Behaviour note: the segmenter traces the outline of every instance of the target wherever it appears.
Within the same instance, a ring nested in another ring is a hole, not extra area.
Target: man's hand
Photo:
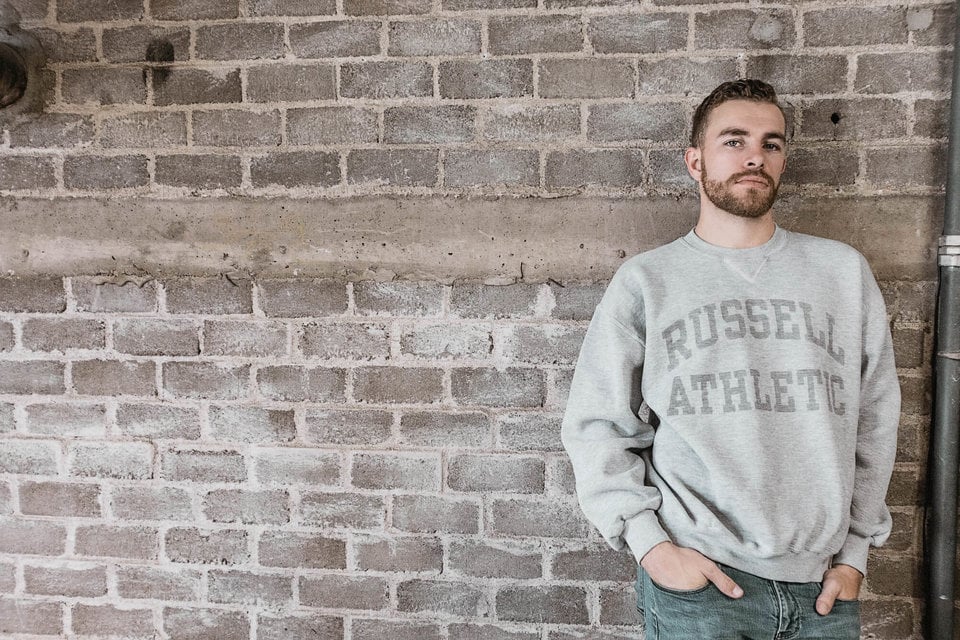
[[[823,578],[821,592],[816,601],[816,611],[821,615],[829,614],[838,598],[844,600],[856,600],[859,596],[860,587],[864,576],[856,569],[851,566],[843,564],[837,564],[826,571]]]
[[[723,593],[732,598],[740,598],[744,591],[712,561],[695,550],[678,546],[670,542],[663,542],[653,547],[641,560],[641,565],[655,583],[668,589],[681,590],[695,590],[711,582]]]

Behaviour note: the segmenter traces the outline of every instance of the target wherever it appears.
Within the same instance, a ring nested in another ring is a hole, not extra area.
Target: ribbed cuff
[[[635,557],[638,564],[648,551],[658,544],[671,540],[662,527],[654,511],[643,511],[635,517],[625,522],[622,536]]]
[[[845,564],[853,567],[858,570],[861,574],[866,575],[866,568],[868,551],[870,544],[870,540],[852,533],[849,533],[840,550],[833,558],[833,564]]]

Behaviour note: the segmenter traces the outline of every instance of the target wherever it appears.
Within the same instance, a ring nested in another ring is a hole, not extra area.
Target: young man
[[[696,110],[685,162],[700,191],[699,221],[684,237],[628,260],[616,273],[595,312],[581,349],[562,429],[562,440],[573,464],[580,503],[585,514],[613,548],[629,547],[639,563],[637,590],[649,640],[761,638],[860,638],[859,593],[869,546],[885,542],[892,523],[884,498],[894,462],[900,395],[884,302],[866,259],[847,244],[785,230],[776,224],[771,210],[786,162],[785,119],[772,87],[755,79],[720,84]]]

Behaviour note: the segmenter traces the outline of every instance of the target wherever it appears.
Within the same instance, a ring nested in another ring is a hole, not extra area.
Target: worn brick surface
[[[100,122],[100,143],[105,147],[168,147],[185,145],[187,141],[185,113],[158,112],[143,112],[111,116],[105,116]]]
[[[437,152],[432,150],[393,150],[365,149],[350,152],[347,159],[347,178],[349,183],[361,183],[397,186],[431,186],[437,184],[438,159]]]
[[[330,402],[342,401],[345,396],[345,370],[321,367],[307,368],[290,365],[265,367],[257,370],[257,385],[260,395],[271,400]]]
[[[299,349],[306,357],[331,358],[346,358],[358,360],[368,360],[388,357],[390,352],[389,329],[387,325],[380,323],[309,323],[303,326],[299,339]]]
[[[247,531],[232,529],[203,529],[184,527],[174,527],[166,532],[164,543],[167,557],[174,562],[210,564],[237,564],[246,561],[249,557],[247,540],[249,535]]]
[[[195,356],[200,353],[199,340],[199,323],[189,320],[122,319],[116,322],[113,327],[115,349],[120,352],[138,355]]]
[[[160,156],[156,160],[155,182],[162,185],[199,189],[222,189],[239,186],[241,182],[240,157],[203,154],[195,155],[177,154]]]
[[[247,72],[247,85],[246,90],[248,99],[254,102],[268,102],[281,101],[290,102],[329,99],[336,97],[336,85],[333,65],[311,64],[294,65],[289,63],[282,64],[266,64],[250,68]]]
[[[105,323],[100,320],[77,318],[63,318],[47,317],[27,319],[22,326],[22,343],[25,348],[33,351],[62,352],[72,349],[101,349],[105,347]]]
[[[348,107],[323,107],[318,108],[290,109],[287,114],[287,133],[290,144],[297,145],[347,143],[361,143],[376,142],[378,135],[377,114],[373,110]],[[331,67],[330,72],[332,78],[333,71]]]
[[[157,307],[156,282],[148,280],[138,284],[136,280],[132,279],[118,283],[110,282],[100,282],[95,279],[80,279],[74,278],[72,282],[72,287],[77,306],[77,310],[83,312],[148,312],[155,311]]]
[[[542,556],[538,551],[528,549],[518,543],[502,542],[489,542],[464,541],[451,544],[449,555],[449,566],[456,573],[475,577],[528,579],[539,578],[542,574]]]
[[[124,435],[156,439],[172,438],[177,439],[197,439],[200,434],[200,417],[198,409],[160,404],[121,404],[117,410],[117,426]]]
[[[177,481],[212,482],[242,482],[246,477],[246,471],[243,461],[243,457],[239,452],[226,450],[175,450],[163,452],[161,467],[161,475],[166,479]]]
[[[150,4],[152,17],[161,20],[190,20],[236,18],[239,14],[239,5],[238,0],[152,0]]]
[[[184,68],[176,68],[158,76],[155,72],[153,78],[154,102],[158,105],[192,104],[213,103],[233,103],[241,101],[241,88],[239,70],[223,69],[211,70]]]
[[[628,61],[620,59],[551,59],[541,61],[539,65],[540,82],[539,86],[540,96],[546,98],[599,98],[632,97],[634,93],[634,72],[632,66]]]
[[[198,27],[195,36],[195,50],[197,57],[204,59],[223,60],[277,58],[282,56],[284,49],[284,30],[282,24],[268,23],[228,23]]]
[[[102,46],[104,57],[108,62],[127,62],[158,61],[148,55],[148,51],[162,44],[172,53],[172,61],[183,61],[189,59],[189,44],[190,36],[189,29],[185,27],[158,27],[137,25],[127,27],[105,28],[102,35]]]
[[[439,572],[443,564],[443,551],[439,540],[432,538],[410,537],[393,537],[385,539],[363,539],[355,544],[358,569],[364,570],[396,572]]]
[[[218,441],[253,443],[281,443],[291,441],[296,435],[296,428],[293,411],[242,406],[210,407],[209,420],[212,434]]]
[[[164,391],[177,397],[186,398],[223,400],[243,398],[247,395],[249,373],[247,365],[237,366],[217,363],[195,362],[165,362],[162,371]]]
[[[197,600],[200,592],[200,576],[198,572],[184,570],[160,568],[151,566],[120,566],[117,570],[117,592],[121,597],[133,600],[142,599],[151,599],[181,601],[190,601]]]
[[[73,363],[72,376],[74,387],[79,394],[96,395],[127,395],[156,396],[155,366],[152,362],[134,361],[120,361],[93,360]]]
[[[454,187],[471,187],[494,184],[512,186],[524,185],[535,186],[539,184],[539,156],[537,152],[524,150],[508,151],[450,151],[445,154],[444,163],[444,185]]]
[[[230,355],[256,357],[283,356],[287,349],[287,329],[283,323],[255,323],[240,321],[206,321],[203,326],[204,344],[202,353],[213,355]]]
[[[264,533],[259,540],[259,563],[265,566],[297,568],[346,569],[346,544],[344,540],[311,533],[277,531]]]
[[[11,190],[38,189],[54,187],[56,183],[54,159],[41,156],[6,156],[0,167],[0,189]]]
[[[596,185],[623,188],[639,186],[643,181],[643,157],[641,152],[631,149],[599,149],[597,150],[580,150],[565,152],[550,152],[547,157],[545,171],[546,185],[552,187],[581,187],[589,185]]]
[[[391,22],[390,26],[388,51],[389,55],[401,56],[406,55],[414,56],[457,55],[479,54],[481,46],[481,22],[474,20],[436,19],[432,20]]]
[[[108,605],[92,605],[80,604],[72,610],[72,627],[76,633],[83,635],[124,636],[129,637],[152,637],[154,628],[153,621],[153,611],[147,608],[134,609],[120,608]]]
[[[107,427],[107,418],[105,406],[101,404],[83,403],[73,403],[69,404],[46,404],[26,405],[26,425],[27,431],[33,434],[46,434],[59,436],[88,437],[102,437],[106,435]]]
[[[276,110],[261,113],[236,110],[218,110],[216,111],[198,111],[193,113],[194,141],[195,145],[222,147],[278,146],[281,142],[280,123],[280,114]]]
[[[260,187],[280,186],[285,187],[309,187],[313,186],[326,187],[333,186],[341,182],[341,172],[339,164],[339,154],[330,152],[292,152],[290,153],[275,153],[262,157],[253,158],[251,164],[251,180],[254,185]]]
[[[120,443],[91,442],[73,444],[68,447],[68,470],[71,475],[123,479],[148,479],[153,477],[153,446],[148,443]]]
[[[358,63],[346,63],[341,66],[340,77],[340,95],[349,98],[398,98],[431,96],[433,92],[432,77],[432,67],[428,63],[420,62],[371,61]]]
[[[598,105],[591,109],[587,121],[587,136],[589,140],[604,141],[649,140],[661,142],[670,141],[679,141],[685,132],[687,115],[677,104],[649,104],[622,103]]]
[[[604,15],[591,16],[586,30],[593,49],[598,53],[652,53],[685,48],[687,41],[687,17],[681,13],[653,13],[648,14]]]
[[[300,521],[308,525],[341,529],[359,529],[363,530],[382,529],[385,518],[385,505],[382,497],[345,493],[308,492],[303,494],[300,505]]]
[[[69,189],[87,190],[108,189],[117,189],[143,187],[149,185],[148,160],[146,156],[138,155],[123,156],[86,156],[65,158],[63,169],[64,186]]]
[[[370,56],[379,54],[381,48],[379,35],[381,23],[372,21],[327,21],[290,25],[290,41],[292,50],[298,58],[325,58]]]
[[[332,485],[338,484],[340,476],[340,457],[336,452],[319,451],[315,448],[301,448],[286,447],[274,449],[258,449],[254,451],[255,474],[259,482],[263,484],[275,483],[279,484]]]
[[[111,490],[110,504],[112,512],[117,517],[128,520],[172,520],[176,521],[191,520],[193,516],[190,496],[185,490],[172,487],[165,487],[135,486],[133,487],[116,487]]]
[[[439,85],[441,98],[477,99],[533,96],[533,62],[528,59],[498,59],[475,62],[471,61],[442,61],[439,65]]]
[[[76,533],[75,550],[80,555],[120,558],[149,559],[156,559],[158,555],[158,529],[153,527],[135,526],[126,526],[95,525],[78,527]]]
[[[387,608],[389,601],[389,585],[383,578],[368,576],[349,576],[327,575],[328,576],[301,577],[299,587],[301,604],[310,607],[329,607],[341,609],[376,610]]]
[[[304,420],[307,431],[306,439],[311,442],[333,445],[371,445],[380,443],[390,438],[392,419],[392,415],[384,411],[360,411],[335,409],[329,410],[317,409],[307,411]]]

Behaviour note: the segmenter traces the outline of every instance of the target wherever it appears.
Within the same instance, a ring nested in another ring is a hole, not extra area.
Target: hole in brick
[[[174,46],[170,41],[163,39],[154,39],[148,44],[145,55],[146,61],[157,63],[168,63],[175,61],[175,53]],[[166,80],[170,73],[170,69],[165,67],[152,67],[154,79],[157,83],[162,83]]]
[[[27,72],[25,63],[21,55],[13,48],[8,45],[0,43],[0,108],[6,107],[16,102],[24,95],[27,85]]]
[[[835,125],[837,125],[840,121],[842,117],[839,113],[835,112],[834,112],[830,117],[831,122]]]

